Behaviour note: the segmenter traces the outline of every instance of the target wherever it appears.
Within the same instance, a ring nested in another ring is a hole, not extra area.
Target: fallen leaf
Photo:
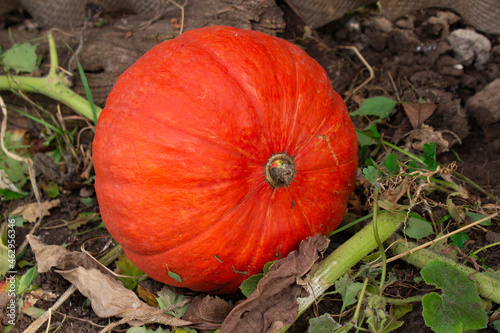
[[[238,304],[229,314],[221,326],[220,333],[236,332],[243,333],[276,332],[283,327],[292,323],[298,312],[297,297],[307,297],[309,293],[305,288],[310,278],[309,274],[320,255],[328,246],[330,239],[318,234],[308,238],[300,244],[298,251],[293,251],[286,257],[275,262],[270,268],[269,272],[259,281],[256,291],[250,295],[248,299]]]
[[[137,291],[140,298],[146,302],[148,304],[154,307],[158,307],[158,302],[156,299],[155,295],[151,293],[151,291],[144,287],[139,284],[137,287]]]
[[[436,104],[432,103],[403,103],[403,107],[413,127],[413,128],[417,128],[426,120],[432,115],[436,108]]]
[[[423,124],[422,123],[421,127],[410,132],[406,136],[410,146],[418,151],[422,151],[425,144],[429,144],[433,142],[436,144],[438,154],[449,151],[451,145],[449,141],[444,138],[443,133],[448,133],[454,136],[454,133],[447,131],[436,131],[433,127]],[[419,140],[415,143],[414,140]]]
[[[9,215],[13,216],[20,215],[27,221],[32,223],[36,222],[36,221],[39,216],[39,207],[38,203],[31,203],[26,205],[18,207],[13,211]],[[49,216],[50,214],[49,210],[55,207],[60,207],[60,199],[55,199],[57,200],[46,201],[42,203],[42,216]]]
[[[409,183],[408,179],[405,178],[401,183],[394,185],[393,185],[387,189],[388,190],[382,192],[380,196],[380,199],[385,200],[387,200],[394,203],[397,203],[402,196],[406,194],[409,187]]]
[[[122,322],[136,326],[140,326],[149,323],[155,323],[180,327],[192,324],[191,322],[179,319],[165,313],[161,310],[150,306],[140,300],[134,292],[128,289],[104,268],[99,265],[86,254],[79,252],[70,252],[59,246],[60,250],[56,250],[54,245],[45,245],[33,236],[27,236],[36,258],[40,272],[45,272],[39,268],[48,269],[53,267],[60,268],[56,272],[72,283],[82,294],[90,299],[93,310],[99,317],[104,318],[115,316],[127,319]],[[67,268],[77,266],[68,270],[59,270]]]
[[[207,296],[196,296],[191,302],[185,314],[182,318],[194,323],[189,327],[206,330],[211,330],[220,328],[221,325],[234,306],[231,302],[228,302],[216,296],[205,295]]]
[[[48,271],[57,264],[61,257],[69,253],[69,251],[61,246],[51,245],[46,245],[39,241],[37,237],[28,234],[27,238],[33,251],[35,254],[37,261],[37,268],[39,273],[44,273]]]

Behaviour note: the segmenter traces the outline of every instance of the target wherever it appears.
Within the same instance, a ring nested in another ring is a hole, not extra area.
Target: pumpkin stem
[[[294,159],[285,153],[281,153],[272,155],[265,166],[265,174],[266,180],[273,188],[277,188],[290,185],[296,173]]]

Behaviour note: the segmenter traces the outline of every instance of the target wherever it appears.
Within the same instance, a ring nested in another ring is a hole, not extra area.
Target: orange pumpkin
[[[323,68],[300,48],[284,40],[254,31],[218,26],[189,31],[154,47],[122,74],[116,83],[99,118],[92,152],[96,176],[95,187],[102,217],[110,233],[122,246],[129,259],[151,277],[166,284],[217,293],[233,293],[243,280],[260,271],[265,263],[285,256],[307,237],[319,233],[328,234],[338,226],[346,210],[346,202],[353,189],[357,170],[357,138],[343,101],[334,90]]]

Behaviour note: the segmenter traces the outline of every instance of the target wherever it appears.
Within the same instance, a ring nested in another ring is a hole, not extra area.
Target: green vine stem
[[[299,310],[297,318],[311,305],[318,300],[327,289],[331,286],[340,278],[347,273],[347,271],[378,246],[373,231],[373,221],[372,221],[339,247],[320,263],[309,281],[308,288],[310,295],[305,298],[298,298]],[[406,215],[386,211],[378,213],[377,222],[378,235],[381,242],[385,241],[393,234],[397,231],[405,219]],[[277,331],[281,333],[286,332],[289,326]]]
[[[417,251],[402,257],[403,260],[421,269],[425,267],[430,263],[434,261],[440,261],[448,263],[459,270],[465,273],[478,284],[479,294],[483,297],[500,304],[500,278],[495,278],[484,273],[478,272],[471,268],[465,266],[441,255],[429,249],[421,249]],[[410,251],[418,246],[418,245],[412,242],[409,242],[398,236],[393,236],[395,243],[391,248],[391,252],[396,255]]]
[[[490,193],[477,184],[467,177],[458,172],[453,169],[452,174],[463,181],[464,181],[476,189],[496,202],[500,204],[500,198]],[[379,140],[382,144],[395,150],[405,155],[419,163],[423,165],[425,164],[422,159],[415,155],[391,143],[384,140]],[[356,131],[372,138],[377,139],[369,133],[367,133],[357,130]]]
[[[91,105],[86,99],[79,95],[69,88],[69,84],[63,72],[57,73],[58,63],[57,51],[54,39],[51,33],[48,33],[48,37],[50,57],[50,66],[49,73],[43,77],[35,77],[15,75],[4,75],[0,76],[0,90],[10,90],[15,92],[20,90],[29,93],[38,93],[49,97],[68,106],[93,122],[94,118]],[[95,105],[97,117],[102,109]]]

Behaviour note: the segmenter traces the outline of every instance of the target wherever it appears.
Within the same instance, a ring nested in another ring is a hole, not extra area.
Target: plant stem
[[[51,62],[49,73],[44,77],[34,77],[15,75],[4,75],[0,76],[0,90],[8,90],[15,91],[20,90],[24,92],[42,94],[66,105],[90,120],[93,121],[93,115],[91,107],[89,103],[86,99],[79,95],[69,88],[69,84],[65,78],[64,73],[57,73],[58,61],[57,52],[53,36],[49,32],[48,37]],[[96,106],[96,112],[98,116],[102,109]]]
[[[500,198],[499,198],[492,194],[487,191],[477,184],[467,177],[458,172],[454,170],[452,172],[453,175],[462,180],[468,183],[473,187],[481,192],[493,200],[498,203],[500,203]]]
[[[373,231],[372,221],[333,252],[321,262],[316,270],[313,274],[308,285],[310,294],[307,298],[298,298],[299,310],[297,318],[312,304],[331,286],[341,277],[346,274],[348,270],[378,246],[374,236]],[[392,234],[398,230],[401,224],[405,219],[406,215],[385,211],[378,214],[377,223],[378,234],[381,241],[383,242],[389,238]],[[281,329],[279,332],[284,333],[290,327],[288,326]]]
[[[491,300],[499,304],[500,304],[500,280],[465,266],[445,257],[444,257],[433,251],[428,249],[421,249],[402,258],[403,260],[421,269],[425,267],[430,263],[434,261],[440,261],[448,263],[459,270],[465,273],[479,285],[479,294],[483,297]],[[392,252],[397,255],[411,250],[417,247],[416,243],[406,241],[402,238],[398,236],[394,236],[396,243],[390,248]]]

